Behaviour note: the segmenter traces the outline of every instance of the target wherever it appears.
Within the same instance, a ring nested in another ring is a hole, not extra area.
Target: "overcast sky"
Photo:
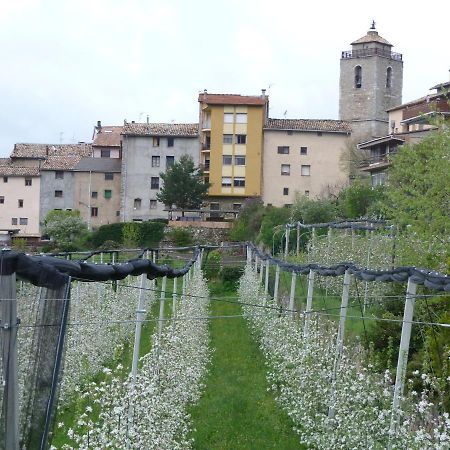
[[[448,24],[450,3],[439,0],[430,4],[384,0],[373,2],[356,1],[246,0],[18,0],[14,1],[0,0],[0,156],[9,156],[15,142],[66,143],[91,140],[93,128],[97,120],[109,125],[121,125],[124,119],[142,121],[149,115],[151,122],[196,122],[198,118],[197,94],[205,88],[212,93],[234,93],[257,96],[266,87],[270,96],[270,117],[338,119],[339,66],[341,51],[350,49],[350,43],[366,34],[374,18],[378,33],[394,45],[393,51],[404,54],[404,102],[426,95],[431,86],[449,79],[450,59]]]

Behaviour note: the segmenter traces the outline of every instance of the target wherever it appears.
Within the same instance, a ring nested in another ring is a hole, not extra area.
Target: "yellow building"
[[[223,94],[210,94],[206,91],[199,95],[200,115],[199,121],[201,150],[200,161],[204,170],[205,180],[211,184],[209,192],[210,209],[224,210],[239,209],[246,198],[261,197],[263,140],[263,128],[267,114],[268,106],[268,98],[263,90],[261,96],[247,96]]]

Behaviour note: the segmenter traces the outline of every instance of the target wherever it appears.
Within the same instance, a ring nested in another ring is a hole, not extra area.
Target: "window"
[[[307,147],[300,147],[300,155],[307,155]]]
[[[19,221],[19,225],[28,225],[28,218],[20,218]]]
[[[140,198],[135,198],[134,201],[133,206],[135,210],[141,209],[141,205],[142,201]]]
[[[160,156],[152,156],[152,167],[160,167]]]
[[[150,209],[157,209],[157,200],[153,199],[150,199]]]
[[[305,196],[309,197],[310,191],[309,190],[305,190],[304,192]]]
[[[283,206],[286,208],[291,208],[292,206],[292,204],[284,204]]]
[[[4,204],[4,200],[5,200],[4,196],[0,196],[0,204]]]
[[[167,140],[167,147],[173,147],[174,145],[174,138],[172,137],[168,137]]]
[[[18,223],[18,219],[16,218],[12,218],[11,220],[11,224],[13,225],[17,225]]]
[[[231,177],[222,177],[222,187],[231,187]]]
[[[153,137],[153,147],[159,147],[160,145],[160,138],[158,137]]]
[[[236,123],[245,124],[247,123],[247,113],[236,113]]]
[[[241,134],[237,134],[236,137],[236,144],[246,144],[246,135]]]
[[[240,166],[245,166],[246,164],[246,157],[244,156],[235,156],[235,165]]]
[[[63,196],[63,191],[61,190],[55,190],[54,195],[57,198],[62,198]]]
[[[31,186],[32,184],[32,179],[30,178],[25,178],[25,186]]]
[[[24,202],[24,200],[23,199],[19,199],[18,202],[18,206],[19,208],[23,208]]]
[[[301,175],[304,176],[310,176],[310,165],[301,165]]]
[[[281,167],[281,175],[290,175],[290,164],[282,164]]]
[[[105,180],[113,180],[114,178],[114,174],[112,173],[105,173]]]
[[[235,177],[234,180],[234,187],[245,187],[245,178],[243,177]]]
[[[101,152],[101,157],[104,158],[110,158],[111,156],[111,151],[108,149],[102,149]]]
[[[166,168],[168,168],[174,165],[175,161],[175,160],[174,156],[166,156]]]
[[[235,211],[239,211],[241,209],[242,205],[241,203],[233,203],[233,210]]]
[[[285,187],[283,189],[283,195],[288,195],[289,193],[289,188]]]
[[[92,191],[91,194],[91,198],[97,198],[98,196],[98,192],[96,191]]]
[[[289,154],[289,146],[278,146],[278,154]]]
[[[3,177],[3,182],[6,183],[8,182],[8,177],[6,176]]]
[[[361,88],[362,84],[362,69],[359,65],[355,67],[355,88]]]
[[[91,217],[97,217],[98,215],[98,207],[91,207]]]
[[[232,113],[224,113],[224,123],[233,123],[234,119],[234,114]]]
[[[151,189],[159,189],[159,177],[151,177]]]
[[[372,173],[371,182],[372,180],[372,184],[373,188],[375,186],[384,185],[386,182],[386,172],[374,172],[376,173]]]
[[[223,165],[231,165],[232,163],[232,156],[228,155],[224,155],[223,158]]]
[[[224,134],[223,137],[223,144],[232,144],[233,142],[233,135],[229,134]]]
[[[62,171],[55,171],[55,179],[64,179],[64,172]]]
[[[390,67],[388,67],[386,73],[386,88],[391,88],[392,82],[392,68]]]
[[[117,210],[116,213],[116,217],[120,217],[120,210]]]
[[[108,199],[112,198],[112,190],[104,190],[104,198]]]

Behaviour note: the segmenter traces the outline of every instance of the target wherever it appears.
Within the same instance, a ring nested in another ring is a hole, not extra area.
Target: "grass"
[[[210,371],[205,381],[206,385],[205,390],[199,402],[191,411],[195,431],[191,433],[195,449],[224,450],[253,449],[257,450],[270,449],[302,449],[298,437],[292,429],[293,424],[288,416],[276,403],[268,388],[266,377],[266,369],[263,356],[251,334],[244,318],[226,318],[224,319],[212,319],[209,324],[211,340],[210,346],[214,349]],[[242,310],[240,305],[212,300],[210,312],[212,316],[241,314]],[[215,297],[236,296],[236,291],[224,290],[222,286],[216,283],[210,283],[211,295]]]

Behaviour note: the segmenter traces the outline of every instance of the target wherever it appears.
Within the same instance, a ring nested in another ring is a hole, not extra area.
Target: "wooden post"
[[[16,282],[15,272],[9,275],[3,275],[0,271],[0,291],[1,313],[1,339],[3,386],[3,401],[2,416],[0,434],[0,446],[5,449],[19,450],[19,430],[18,421],[19,416],[18,393],[17,343],[18,320],[17,315]],[[2,259],[4,252],[9,250],[1,250]]]
[[[417,286],[410,277],[408,280],[405,303],[400,345],[399,350],[395,384],[391,416],[390,430],[389,434],[391,438],[396,433],[399,421],[400,400],[403,394],[406,375],[408,357],[411,332]],[[389,442],[389,448],[391,448],[391,442]]]
[[[307,300],[305,313],[304,332],[305,339],[308,335],[308,330],[310,319],[311,314],[310,311],[312,311],[312,305],[314,285],[314,272],[311,268],[308,275],[308,281]]]
[[[275,278],[274,291],[273,298],[275,303],[279,302],[278,301],[279,282],[280,272],[280,268],[278,264],[277,263],[276,268]]]
[[[294,306],[295,294],[296,282],[297,274],[294,272],[292,272],[291,283],[290,291],[289,308],[288,308],[291,313],[292,313],[292,317],[294,317]]]

